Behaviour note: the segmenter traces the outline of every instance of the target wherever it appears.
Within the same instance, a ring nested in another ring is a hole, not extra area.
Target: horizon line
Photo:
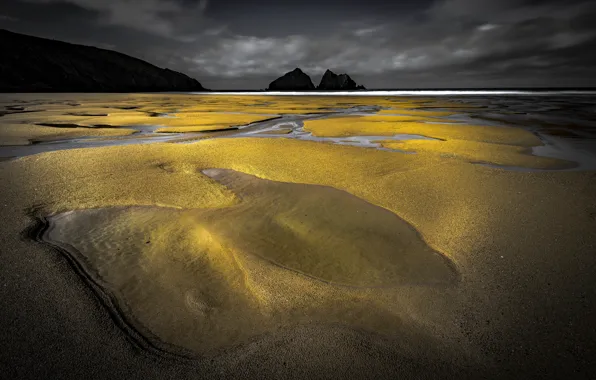
[[[194,94],[235,94],[239,95],[246,94],[280,95],[323,96],[381,96],[385,95],[389,96],[402,95],[506,95],[571,95],[575,94],[580,95],[596,95],[596,87],[520,87],[518,88],[452,88],[430,89],[369,89],[365,90],[329,91],[310,90],[306,91],[287,91],[249,90],[218,90],[198,91],[184,92]]]

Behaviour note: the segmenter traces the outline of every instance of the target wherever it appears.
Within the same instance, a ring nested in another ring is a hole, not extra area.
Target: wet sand
[[[596,297],[593,275],[596,264],[596,173],[590,170],[560,171],[554,162],[542,162],[544,171],[515,171],[472,164],[483,142],[456,139],[448,143],[458,157],[444,157],[431,148],[413,154],[295,139],[239,136],[204,140],[189,144],[146,144],[62,150],[0,162],[0,251],[1,341],[6,345],[0,355],[1,371],[10,378],[231,378],[248,377],[271,378],[533,378],[590,377],[594,354]],[[498,153],[510,164],[531,169],[527,153],[505,149]]]
[[[378,304],[399,302],[398,288],[415,286],[454,287],[459,281],[458,271],[450,260],[427,246],[414,229],[391,212],[333,188],[268,181],[230,170],[210,169],[205,171],[212,178],[224,183],[242,198],[241,202],[225,208],[185,210],[151,207],[91,209],[58,214],[48,218],[48,228],[40,238],[65,251],[84,265],[86,273],[123,304],[138,323],[137,328],[148,329],[162,341],[180,347],[197,356],[210,356],[224,348],[245,344],[255,337],[297,325],[314,324],[338,324],[397,337],[404,344],[404,337],[417,333],[424,336],[413,321],[409,323],[411,331],[402,331],[408,316],[386,310]]]

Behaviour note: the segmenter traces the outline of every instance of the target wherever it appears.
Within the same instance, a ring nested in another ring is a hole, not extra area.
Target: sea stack
[[[300,69],[296,68],[270,83],[268,90],[273,91],[308,91],[316,89],[313,83],[312,84],[311,78]]]
[[[361,90],[365,89],[364,86],[358,86],[354,80],[352,80],[350,76],[346,74],[342,74],[338,75],[334,73],[328,69],[324,74],[318,87],[316,88],[319,90]]]
[[[142,92],[165,91],[205,91],[202,85],[196,80],[184,74],[167,69],[160,68],[142,60],[114,51],[15,33],[0,29],[0,51],[4,52],[0,57],[0,92]]]

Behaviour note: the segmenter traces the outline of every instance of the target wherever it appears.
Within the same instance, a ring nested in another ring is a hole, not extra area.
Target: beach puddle
[[[304,323],[333,323],[380,332],[392,333],[402,325],[400,318],[386,310],[374,295],[378,292],[393,292],[400,286],[416,286],[451,287],[459,281],[458,273],[451,260],[429,247],[413,227],[393,213],[340,190],[323,186],[276,182],[225,169],[206,169],[203,173],[233,191],[241,200],[237,205],[221,208],[184,210],[158,207],[126,207],[72,211],[51,216],[43,240],[69,253],[110,293],[115,295],[122,309],[127,310],[138,323],[161,341],[199,353],[244,342],[254,336],[277,328]]]

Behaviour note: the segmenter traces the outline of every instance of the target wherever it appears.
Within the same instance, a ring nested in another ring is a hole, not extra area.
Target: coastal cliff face
[[[309,76],[300,69],[297,68],[292,71],[285,74],[281,77],[277,79],[270,83],[268,90],[273,91],[301,91],[314,90],[315,87],[311,80]]]
[[[364,86],[358,86],[354,80],[352,80],[350,76],[346,74],[342,74],[338,75],[334,73],[330,70],[327,70],[324,74],[319,85],[316,89],[323,90],[351,90],[364,89]]]
[[[0,57],[0,92],[131,92],[172,91],[201,91],[205,90],[198,81],[181,73],[157,67],[147,62],[114,51],[41,38],[0,30],[0,49],[3,53]]]

